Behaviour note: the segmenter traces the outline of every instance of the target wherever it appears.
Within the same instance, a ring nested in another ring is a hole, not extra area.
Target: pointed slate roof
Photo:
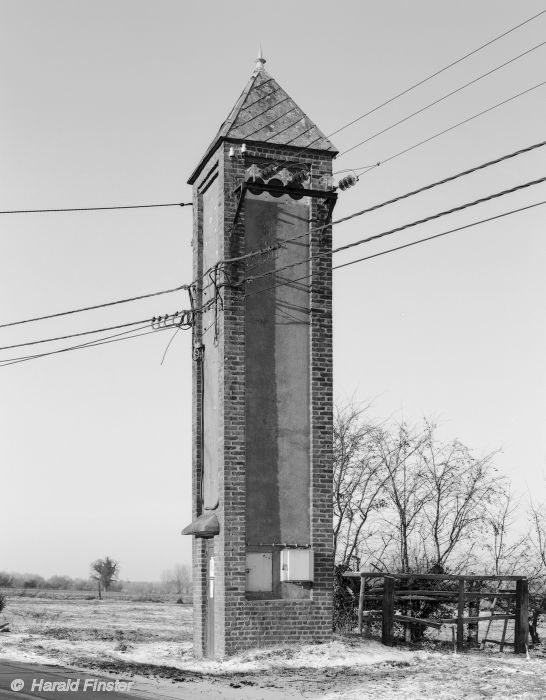
[[[242,93],[194,172],[188,182],[192,184],[212,152],[223,139],[261,142],[327,151],[334,155],[339,152],[328,139],[278,84],[265,70],[263,66],[265,62],[260,53],[255,69]]]

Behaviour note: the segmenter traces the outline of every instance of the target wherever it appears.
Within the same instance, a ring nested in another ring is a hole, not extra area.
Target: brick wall
[[[333,558],[332,533],[332,336],[331,309],[331,258],[327,256],[321,260],[312,262],[311,321],[311,539],[315,560],[315,578],[310,599],[247,600],[246,595],[245,476],[245,306],[244,291],[224,287],[224,312],[220,316],[218,343],[224,358],[219,367],[221,393],[218,450],[220,476],[218,516],[221,534],[214,538],[215,566],[215,644],[214,655],[220,657],[245,649],[287,642],[321,642],[331,639]],[[202,273],[200,248],[202,224],[202,211],[199,192],[210,176],[211,169],[217,162],[220,181],[220,219],[223,223],[223,238],[220,242],[220,258],[244,255],[244,205],[236,224],[232,226],[238,201],[234,189],[242,182],[245,170],[253,156],[311,164],[313,176],[311,188],[322,189],[317,181],[322,175],[331,174],[331,158],[327,153],[305,152],[301,149],[247,142],[247,157],[228,158],[230,143],[224,142],[213,154],[194,185],[194,278],[198,280]],[[195,539],[193,549],[194,579],[194,631],[195,651],[198,656],[206,653],[206,556],[203,541]],[[194,362],[193,401],[194,464],[193,469],[194,518],[199,514],[200,466],[200,380],[198,364]],[[331,228],[310,234],[311,255],[331,251]],[[311,218],[315,225],[324,224],[327,213],[327,206],[311,199]],[[230,269],[234,282],[242,280],[243,268],[231,264]],[[194,333],[194,342],[200,342],[202,329],[199,316]],[[204,343],[210,342],[205,333]],[[199,292],[196,301],[199,308]]]

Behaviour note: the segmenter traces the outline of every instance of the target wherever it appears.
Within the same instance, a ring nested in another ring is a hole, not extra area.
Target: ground
[[[11,596],[0,620],[9,622],[11,632],[0,634],[0,658],[61,665],[113,674],[122,679],[137,678],[141,688],[169,697],[275,699],[299,697],[330,699],[505,698],[546,698],[546,656],[542,649],[531,650],[529,657],[492,651],[455,654],[450,650],[387,648],[377,642],[352,636],[336,639],[328,644],[255,650],[223,662],[194,659],[191,652],[191,606],[172,603],[110,597],[105,600],[27,597]]]

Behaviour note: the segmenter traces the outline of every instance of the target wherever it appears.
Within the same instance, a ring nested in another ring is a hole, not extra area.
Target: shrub
[[[1,594],[0,595],[0,612],[2,612],[5,607],[6,603],[6,599],[5,595]]]
[[[357,613],[359,579],[348,579],[343,577],[344,573],[349,570],[349,567],[344,565],[337,565],[334,570],[333,609],[333,630],[337,632],[348,633],[354,629],[358,622]]]
[[[50,577],[47,581],[47,586],[52,589],[59,590],[69,590],[73,584],[73,580],[67,576],[57,575]]]
[[[42,576],[30,574],[31,575],[26,575],[23,581],[23,588],[28,590],[29,589],[39,589],[45,587],[45,581]]]

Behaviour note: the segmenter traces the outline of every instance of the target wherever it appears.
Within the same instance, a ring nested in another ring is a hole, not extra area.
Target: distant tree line
[[[177,564],[173,569],[162,572],[161,581],[156,582],[115,580],[115,576],[111,579],[112,567],[103,567],[104,562],[108,560],[113,564],[118,564],[106,556],[105,560],[97,560],[92,563],[90,579],[74,578],[63,575],[56,575],[46,578],[37,574],[0,571],[0,589],[5,588],[31,590],[55,590],[96,592],[100,581],[101,591],[120,592],[137,596],[149,596],[167,594],[176,594],[183,598],[185,602],[189,602],[192,594],[192,583],[191,566],[184,564]]]
[[[73,590],[88,591],[96,589],[96,584],[92,579],[74,578],[62,575],[55,575],[46,579],[42,576],[37,574],[23,574],[12,572],[0,572],[0,588],[15,588],[47,590]],[[122,587],[120,582],[117,586]]]

